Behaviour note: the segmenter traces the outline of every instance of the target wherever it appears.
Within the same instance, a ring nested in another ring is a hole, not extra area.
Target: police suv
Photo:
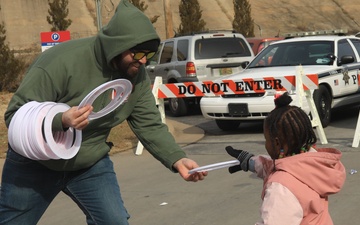
[[[260,79],[264,77],[279,77],[292,75],[296,75],[296,66],[301,65],[303,69],[304,74],[318,74],[319,88],[313,91],[313,98],[323,127],[329,126],[331,116],[331,109],[347,105],[360,103],[360,90],[359,86],[360,66],[360,38],[353,35],[326,35],[327,31],[323,31],[324,35],[290,38],[272,43],[256,56],[252,62],[248,65],[243,72],[236,74],[222,77],[221,80]],[[200,105],[203,116],[215,120],[219,128],[223,130],[230,130],[237,129],[242,121],[255,120],[264,119],[274,107],[274,99],[273,92],[266,91],[262,93],[253,93],[233,94],[211,97],[202,97]],[[295,92],[292,92],[292,98],[295,99]]]

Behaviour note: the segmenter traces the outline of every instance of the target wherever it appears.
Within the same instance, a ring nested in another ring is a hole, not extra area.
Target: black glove
[[[254,155],[248,152],[247,151],[234,149],[233,147],[229,146],[228,146],[225,148],[228,154],[233,157],[240,161],[240,164],[235,166],[229,167],[229,173],[231,173],[231,174],[241,170],[246,171],[248,171],[249,167],[249,159]]]

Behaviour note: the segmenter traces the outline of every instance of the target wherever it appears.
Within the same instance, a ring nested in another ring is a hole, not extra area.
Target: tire
[[[314,102],[319,115],[319,118],[324,128],[328,126],[330,122],[331,118],[331,107],[332,97],[331,95],[325,86],[321,86],[320,84],[319,89],[315,90],[313,96]]]
[[[189,105],[186,99],[184,98],[170,98],[168,99],[169,105],[169,109],[172,115],[176,117],[184,116],[188,114],[188,111]]]
[[[226,131],[231,131],[236,130],[239,126],[241,122],[238,120],[215,120],[217,125],[221,130]]]

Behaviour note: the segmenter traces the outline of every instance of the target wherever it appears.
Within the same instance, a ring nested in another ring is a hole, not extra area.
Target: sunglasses
[[[146,57],[147,60],[151,59],[156,53],[157,52],[146,52],[138,51],[134,52],[136,51],[131,51],[133,55],[133,59],[136,60],[140,60],[145,57]]]

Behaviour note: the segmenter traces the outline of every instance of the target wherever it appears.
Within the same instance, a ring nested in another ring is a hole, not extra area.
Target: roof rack
[[[234,30],[206,30],[207,31],[190,32],[192,33],[182,34],[175,34],[174,37],[186,36],[200,34],[218,33],[238,33]]]
[[[289,33],[285,33],[284,36],[286,38],[301,37],[310,36],[327,35],[335,35],[342,36],[347,34],[348,32],[348,30],[346,29],[336,29],[334,30],[329,30],[311,31],[301,32]]]

